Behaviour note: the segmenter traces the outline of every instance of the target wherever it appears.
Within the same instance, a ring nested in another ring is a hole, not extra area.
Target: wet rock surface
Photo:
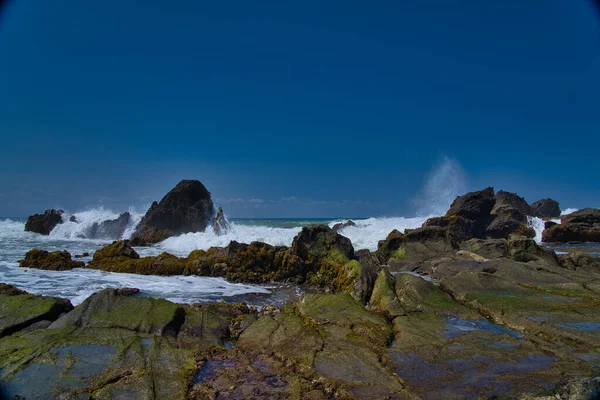
[[[416,230],[392,231],[375,252],[355,250],[349,239],[322,224],[303,228],[290,247],[231,242],[227,247],[193,251],[186,259],[167,254],[141,258],[128,241],[117,241],[97,251],[88,267],[110,271],[149,274],[193,274],[224,277],[239,282],[291,282],[321,289],[282,306],[267,305],[259,309],[242,304],[213,303],[182,305],[141,296],[135,289],[106,289],[89,297],[75,309],[65,300],[32,295],[9,285],[0,285],[0,393],[9,398],[19,398],[262,399],[596,399],[600,394],[600,258],[578,250],[558,256],[554,251],[533,241],[522,227],[527,203],[517,195],[488,189],[458,197],[447,214]],[[563,225],[596,226],[596,210],[586,210],[564,218]],[[40,265],[54,253],[42,255],[34,253],[25,258]],[[507,220],[514,228],[503,230]]]
[[[59,224],[63,222],[62,219],[63,210],[48,209],[42,214],[35,214],[28,217],[24,230],[26,231],[38,233],[43,235],[47,235]]]

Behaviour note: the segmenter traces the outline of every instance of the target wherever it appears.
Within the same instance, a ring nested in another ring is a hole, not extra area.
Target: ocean
[[[167,277],[114,273],[84,269],[68,271],[48,271],[18,268],[18,262],[29,249],[36,248],[50,251],[67,250],[73,255],[89,253],[82,261],[90,261],[95,250],[111,242],[110,240],[93,240],[80,238],[82,234],[96,222],[117,218],[119,214],[100,208],[77,213],[78,223],[70,222],[68,213],[62,216],[65,223],[59,225],[47,236],[23,231],[26,218],[0,218],[0,282],[12,284],[31,293],[69,298],[75,306],[93,293],[105,288],[136,287],[145,295],[181,303],[194,303],[210,301],[244,301],[254,305],[285,302],[291,298],[301,295],[299,288],[282,285],[252,285],[229,283],[225,279],[193,276],[177,276]],[[306,219],[302,218],[276,219],[230,219],[231,228],[226,234],[219,236],[212,232],[190,233],[168,239],[151,247],[135,248],[141,256],[157,255],[164,251],[184,258],[193,250],[226,245],[233,240],[246,243],[259,241],[274,245],[290,245],[303,226],[321,222],[330,226],[351,218],[357,225],[345,228],[340,233],[351,239],[356,250],[363,249],[376,250],[378,241],[384,239],[393,228],[402,231],[408,228],[418,228],[428,217],[335,218]],[[132,212],[132,221],[122,238],[129,238],[142,215]],[[530,225],[536,229],[540,241],[544,223],[539,219],[530,217]]]

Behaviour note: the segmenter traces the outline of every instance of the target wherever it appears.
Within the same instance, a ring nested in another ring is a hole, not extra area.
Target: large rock
[[[101,224],[95,223],[93,224],[87,237],[91,239],[112,239],[114,240],[122,238],[124,233],[131,221],[131,216],[129,212],[121,213],[118,218],[113,220],[107,220],[100,223]]]
[[[516,220],[505,216],[497,216],[488,226],[485,231],[485,237],[492,239],[500,239],[509,237],[512,234],[517,234],[533,238],[536,234],[535,230]]]
[[[561,214],[559,203],[555,200],[547,198],[535,202],[531,204],[531,212],[533,216],[541,218],[559,218]]]
[[[185,320],[185,311],[182,306],[160,299],[155,299],[147,297],[133,297],[121,295],[117,289],[104,289],[88,298],[73,311],[60,318],[51,324],[49,328],[54,329],[62,328],[70,325],[85,329],[94,328],[117,328],[130,330],[142,333],[158,335],[177,336]]]
[[[165,252],[158,255],[141,258],[130,245],[130,241],[124,240],[120,240],[97,250],[87,267],[112,272],[131,273],[147,275],[167,275],[165,276],[188,274],[187,269],[188,261],[184,258],[180,258]]]
[[[47,326],[50,322],[56,320],[61,314],[71,311],[73,307],[69,300],[51,297],[31,295],[12,286],[0,283],[0,337],[6,336],[22,330],[36,326],[42,327]]]
[[[478,221],[487,219],[496,202],[493,187],[489,187],[483,190],[469,193],[462,196],[458,196],[451,205],[449,210],[447,211],[446,216],[452,216],[454,215],[473,220]]]
[[[303,228],[299,234],[294,238],[291,249],[292,254],[297,255],[310,268],[306,278],[307,283],[328,288],[336,293],[347,292],[359,301],[367,302],[370,296],[376,274],[369,263],[362,263],[355,259],[354,249],[350,240],[325,225],[313,225]]]
[[[35,232],[43,235],[47,235],[59,224],[63,222],[62,218],[63,210],[48,209],[42,214],[36,214],[29,216],[25,225],[25,231]]]
[[[443,217],[436,217],[428,219],[423,225],[423,227],[434,226],[438,226],[446,229],[449,233],[456,244],[473,238],[476,234],[475,228],[476,224],[475,221],[458,216],[445,216]]]
[[[527,225],[527,215],[531,213],[530,207],[524,199],[516,194],[502,191],[495,194],[492,187],[480,191],[468,193],[455,199],[445,216],[428,219],[422,226],[438,226],[444,228],[450,235],[456,245],[473,238],[484,239],[488,238],[493,239],[502,238],[506,239],[510,234],[517,234],[534,237],[536,232]]]
[[[192,232],[203,232],[213,218],[214,208],[210,193],[201,182],[194,180],[181,180],[170,192],[166,194],[160,202],[154,202],[144,216],[136,229],[135,237],[138,243],[157,243],[171,236]]]
[[[558,266],[559,262],[555,252],[553,250],[543,246],[538,245],[534,240],[525,236],[515,234],[510,236],[508,240],[508,257],[516,261],[523,262],[528,262]]]
[[[23,268],[33,268],[47,270],[54,270],[59,271],[70,270],[74,268],[81,268],[85,266],[85,262],[76,261],[72,260],[70,253],[65,250],[63,251],[59,251],[49,252],[45,250],[32,249],[25,254],[25,258],[19,261],[19,266]]]
[[[412,262],[419,262],[446,255],[455,251],[457,247],[456,243],[446,229],[436,226],[429,226],[411,230],[406,230],[405,234],[390,234],[386,240],[379,243],[377,255],[381,263],[388,263],[392,260]]]
[[[507,207],[514,209],[525,215],[531,215],[531,209],[529,205],[524,198],[517,195],[517,194],[500,190],[495,194],[496,202],[494,207],[490,213],[495,214],[495,211],[500,208]]]
[[[565,216],[561,220],[561,224],[551,226],[543,231],[542,240],[545,242],[566,243],[571,242],[600,242],[600,209],[587,208]]]
[[[600,224],[600,209],[594,208],[585,208],[564,216],[561,219],[561,224],[575,224],[579,223],[582,224],[586,224],[592,226]]]

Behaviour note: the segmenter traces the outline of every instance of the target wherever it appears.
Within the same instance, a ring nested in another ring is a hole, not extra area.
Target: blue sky
[[[466,190],[489,186],[518,192],[532,202],[542,197],[556,197],[564,207],[600,206],[598,155],[600,134],[600,23],[590,2],[580,0],[367,2],[363,1],[280,2],[110,1],[102,2],[12,0],[0,19],[0,215],[19,216],[58,206],[74,211],[98,205],[120,211],[131,205],[141,207],[162,196],[181,179],[201,179],[230,217],[378,216],[412,214],[430,171],[446,157],[457,160],[464,170]]]

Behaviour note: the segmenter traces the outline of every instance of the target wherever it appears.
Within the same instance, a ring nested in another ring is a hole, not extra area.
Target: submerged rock
[[[343,223],[337,223],[331,228],[335,231],[338,232],[343,229],[347,227],[354,226],[356,226],[356,222],[355,224],[352,220],[348,220],[347,222]]]
[[[220,235],[225,234],[229,230],[230,226],[224,215],[223,208],[219,207],[215,216],[213,219],[212,226],[215,233],[215,234]]]
[[[32,249],[25,254],[25,258],[19,261],[19,266],[23,268],[33,268],[45,270],[54,270],[59,271],[70,270],[74,268],[81,268],[85,266],[85,263],[72,260],[70,252],[64,251],[59,251],[49,252],[44,250]]]
[[[134,237],[138,243],[157,243],[171,236],[192,232],[203,232],[212,219],[214,208],[210,193],[199,180],[181,180],[170,192],[166,194],[160,202],[154,202],[148,210],[136,229]]]
[[[59,224],[63,222],[62,218],[63,210],[48,209],[42,214],[35,214],[28,217],[24,230],[26,231],[38,233],[44,235],[49,235],[52,230]]]
[[[120,239],[123,235],[131,221],[131,216],[129,212],[126,212],[119,215],[118,219],[104,221],[99,224],[95,223],[93,224],[87,237],[91,239]]]
[[[535,202],[531,204],[531,212],[533,216],[541,218],[559,218],[561,214],[560,206],[558,202],[552,199],[547,198]]]

